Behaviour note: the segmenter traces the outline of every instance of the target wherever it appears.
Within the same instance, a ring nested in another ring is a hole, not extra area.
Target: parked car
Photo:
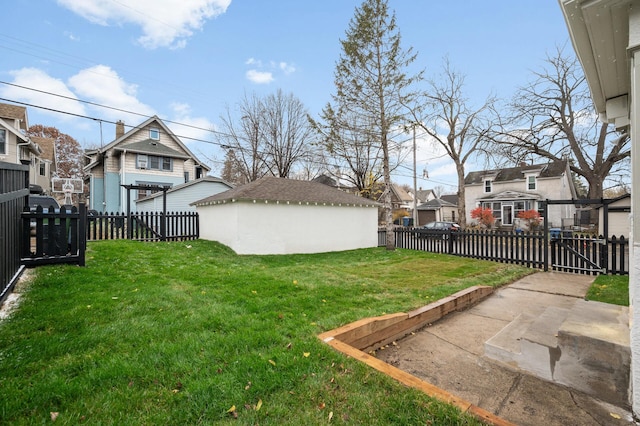
[[[435,222],[430,222],[424,225],[423,228],[429,230],[443,230],[460,231],[460,225],[454,222],[448,221],[433,221]]]
[[[43,211],[47,211],[52,206],[57,209],[61,208],[60,207],[59,203],[54,197],[42,195],[29,195],[28,198],[29,206],[31,211],[35,211],[39,205],[43,208]]]
[[[447,239],[449,234],[449,233],[445,231],[451,231],[453,238],[451,239],[455,239],[455,233],[461,229],[458,223],[448,221],[433,221],[435,222],[430,222],[424,225],[418,229],[418,237],[423,238],[432,237]],[[433,233],[429,233],[428,231],[437,231]]]

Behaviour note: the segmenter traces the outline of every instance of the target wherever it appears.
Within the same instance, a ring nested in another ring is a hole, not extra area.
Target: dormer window
[[[536,176],[534,175],[529,175],[527,178],[527,189],[530,190],[535,190],[537,189],[536,184]]]
[[[484,192],[487,193],[493,192],[492,191],[492,181],[488,179],[484,181]]]
[[[149,138],[156,141],[160,139],[160,133],[158,129],[156,128],[150,128],[149,131]]]

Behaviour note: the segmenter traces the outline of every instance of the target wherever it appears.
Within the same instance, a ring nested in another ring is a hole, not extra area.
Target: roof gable
[[[199,160],[187,147],[164,123],[158,116],[154,115],[139,125],[134,127],[102,148],[96,151],[96,153],[103,152],[113,149],[121,150],[125,149],[124,144],[129,151],[131,145],[135,147],[138,142],[134,143],[126,144],[126,141],[136,133],[142,131],[150,125],[155,124],[163,130],[180,148],[184,153],[182,156],[177,158],[193,159],[198,165],[202,167],[208,172],[210,168]],[[165,148],[169,149],[175,153],[179,153],[177,151],[165,146]],[[154,152],[148,152],[152,154]]]
[[[30,138],[32,142],[36,143],[40,147],[42,151],[40,158],[51,161],[53,164],[55,161],[55,139],[35,136],[31,136]]]
[[[281,202],[338,204],[368,206],[380,206],[377,202],[333,188],[323,184],[311,181],[304,181],[273,177],[264,177],[247,184],[192,203],[192,205],[201,205],[216,204],[231,201],[264,201]]]
[[[468,173],[464,182],[465,185],[478,184],[482,184],[487,177],[494,182],[504,182],[520,180],[524,180],[525,176],[530,173],[535,174],[540,178],[547,178],[562,177],[567,169],[567,161],[557,161],[544,164],[540,164],[515,167],[491,170],[476,171]]]
[[[175,158],[189,159],[190,157],[186,154],[170,148],[163,144],[154,140],[146,139],[146,140],[125,144],[113,148],[118,151],[125,151],[136,153],[153,155],[157,155]]]
[[[20,128],[26,130],[28,127],[27,112],[26,107],[15,105],[10,104],[0,103],[0,118],[3,118],[13,120],[20,120],[22,124],[21,124]]]

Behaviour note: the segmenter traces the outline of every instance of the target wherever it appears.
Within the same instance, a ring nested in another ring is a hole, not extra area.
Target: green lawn
[[[629,275],[623,276],[617,275],[613,276],[609,275],[599,275],[594,281],[588,291],[586,297],[587,300],[592,300],[607,303],[625,306],[629,306]]]
[[[500,286],[532,271],[516,266],[406,250],[388,252],[381,248],[313,255],[239,256],[217,243],[203,241],[166,243],[105,241],[89,243],[86,268],[63,265],[37,268],[36,277],[24,291],[19,308],[0,325],[0,424],[44,424],[56,416],[56,424],[185,425],[222,423],[245,424],[355,424],[378,425],[401,424],[476,425],[479,421],[402,385],[321,343],[316,334],[362,318],[413,309],[475,284]]]

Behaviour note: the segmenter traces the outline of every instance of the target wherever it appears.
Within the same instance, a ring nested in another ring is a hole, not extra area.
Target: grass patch
[[[587,292],[586,299],[595,301],[624,306],[629,306],[629,275],[599,275],[594,281]]]
[[[309,424],[344,423],[373,425],[404,424],[473,425],[481,423],[454,408],[401,385],[382,374],[331,349],[316,338],[316,334],[365,317],[410,310],[475,284],[501,286],[532,271],[516,266],[406,250],[388,252],[381,248],[322,254],[275,256],[239,256],[220,244],[204,241],[184,243],[145,243],[125,241],[104,241],[89,243],[86,268],[64,265],[41,267],[17,310],[0,327],[0,424],[24,425],[50,422],[51,412],[59,413],[56,424],[210,424],[215,423],[268,424]]]

